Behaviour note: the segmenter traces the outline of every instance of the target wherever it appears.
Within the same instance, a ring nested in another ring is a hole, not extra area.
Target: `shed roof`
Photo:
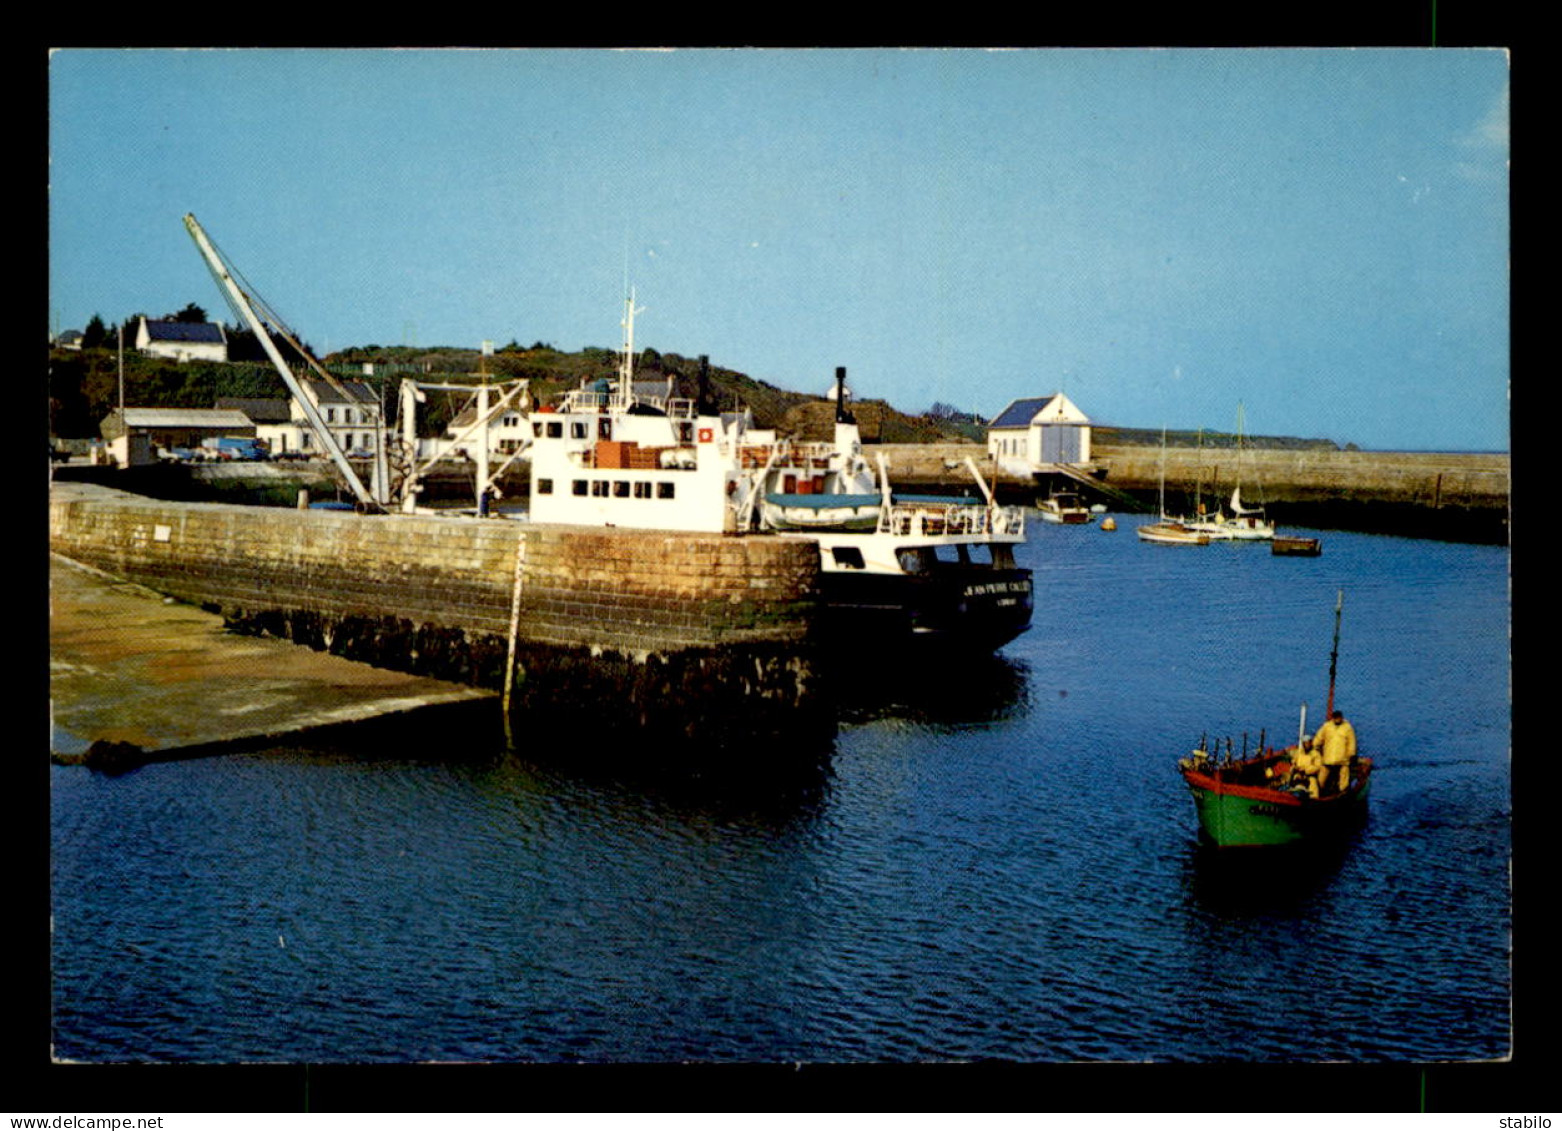
[[[291,415],[291,401],[285,398],[259,398],[217,397],[215,404],[216,409],[228,409],[242,412],[251,422],[272,424],[289,422]]]
[[[1019,428],[1028,427],[1034,418],[1055,400],[1055,396],[1019,399],[1014,401],[997,417],[992,420],[989,427],[996,428]]]
[[[253,426],[251,420],[243,412],[231,409],[202,409],[155,407],[151,408],[125,408],[124,415],[126,426],[133,428],[248,428]]]

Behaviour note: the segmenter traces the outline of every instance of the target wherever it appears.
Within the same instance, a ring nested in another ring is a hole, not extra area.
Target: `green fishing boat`
[[[1222,757],[1204,739],[1190,755],[1179,760],[1178,769],[1194,800],[1202,840],[1221,848],[1276,846],[1340,834],[1354,828],[1365,814],[1373,764],[1370,758],[1351,755],[1347,781],[1343,788],[1317,790],[1306,772],[1306,709],[1303,705],[1297,744],[1283,748],[1267,748],[1261,735],[1257,754],[1234,755],[1229,739]],[[1343,594],[1337,600],[1334,646],[1331,658],[1327,715],[1332,715]]]

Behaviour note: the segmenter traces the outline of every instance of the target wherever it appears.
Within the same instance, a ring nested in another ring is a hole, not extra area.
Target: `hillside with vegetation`
[[[1096,425],[1092,429],[1092,443],[1095,448],[1118,446],[1129,447],[1161,447],[1164,434],[1158,429],[1143,429]],[[1204,448],[1213,449],[1232,449],[1238,446],[1239,438],[1235,432],[1185,430],[1165,432],[1165,446],[1172,449]],[[1239,441],[1248,448],[1285,451],[1333,451],[1342,450],[1335,441],[1317,438],[1242,435]],[[1349,444],[1343,450],[1355,450],[1357,445]]]
[[[393,418],[400,379],[409,376],[456,384],[527,379],[534,402],[544,404],[586,381],[616,376],[620,361],[619,351],[595,346],[568,353],[540,341],[526,347],[514,341],[486,356],[474,349],[370,345],[339,350],[319,360],[333,375],[374,386]],[[237,327],[226,327],[230,362],[181,362],[146,356],[128,347],[123,352],[124,403],[131,407],[212,408],[220,398],[286,399],[288,392],[256,336]],[[636,356],[635,377],[646,382],[673,378],[675,395],[696,398],[703,368],[719,411],[750,411],[757,426],[804,439],[825,440],[831,436],[834,402],[818,396],[784,390],[731,369],[647,347]],[[121,364],[116,329],[94,316],[81,337],[81,349],[51,349],[48,379],[50,436],[63,439],[98,438],[102,421],[119,405]],[[851,405],[866,442],[893,444],[985,443],[986,420],[937,403],[921,414],[902,411],[881,400],[858,400]],[[439,436],[469,399],[462,392],[433,392],[419,416],[420,435]],[[1095,448],[1161,446],[1161,431],[1099,424],[1092,427]],[[1170,448],[1233,448],[1238,438],[1229,432],[1167,432],[1164,443]],[[1332,440],[1260,436],[1243,438],[1250,447],[1283,450],[1339,450]],[[301,375],[308,369],[296,348],[279,339],[276,346]],[[205,322],[207,313],[193,302],[167,320]],[[129,337],[140,316],[132,314],[123,324]]]
[[[526,348],[514,342],[486,357],[471,349],[364,346],[341,350],[319,360],[336,377],[370,384],[393,411],[400,381],[405,375],[459,385],[526,378],[535,403],[547,403],[585,381],[616,376],[621,358],[615,350],[594,347],[568,353],[541,342]],[[124,403],[132,407],[212,408],[219,398],[287,398],[287,388],[256,343],[241,341],[241,354],[253,347],[253,359],[218,362],[176,362],[125,349],[123,357]],[[96,438],[103,419],[119,405],[120,360],[112,335],[99,334],[91,346],[51,350],[48,379],[50,432],[60,438]],[[757,426],[806,437],[827,438],[834,404],[812,395],[784,390],[731,369],[709,364],[707,383],[719,411],[750,410]],[[880,400],[852,403],[866,440],[899,443],[983,441],[985,429],[980,420],[937,407],[921,415],[902,412]],[[675,396],[697,397],[703,361],[645,348],[637,357],[634,375],[643,382],[674,378]],[[437,436],[462,408],[466,398],[460,392],[432,393],[420,417],[420,433]],[[301,376],[306,370],[295,352],[283,344],[283,352]]]

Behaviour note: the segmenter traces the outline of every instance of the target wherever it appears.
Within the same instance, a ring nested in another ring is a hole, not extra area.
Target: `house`
[[[336,382],[346,393],[326,381],[306,380],[300,383],[341,450],[351,456],[371,455],[377,450],[382,414],[378,391],[368,383],[353,381]],[[325,455],[311,427],[305,410],[296,398],[288,398],[288,414],[284,421],[256,423],[261,437],[267,440],[274,456],[286,453],[303,453],[309,455]]]
[[[256,426],[241,412],[229,409],[128,408],[114,411],[100,423],[100,430],[117,464],[123,468],[156,461],[159,449],[195,449],[205,446],[220,437],[256,437]]]
[[[138,350],[150,356],[165,357],[182,362],[196,360],[225,362],[229,357],[225,330],[220,324],[203,322],[183,322],[172,320],[150,320],[141,315],[134,344]]]
[[[988,454],[1003,468],[1018,472],[1028,472],[1043,464],[1081,464],[1090,461],[1090,419],[1060,392],[1049,397],[1017,399],[988,424]]]
[[[57,336],[54,343],[57,348],[79,350],[83,348],[84,334],[80,331],[72,329],[64,331]]]
[[[513,404],[490,421],[488,432],[490,453],[506,457],[515,453],[533,436],[533,428],[527,412],[520,406]],[[478,419],[478,410],[475,403],[461,410],[448,425],[444,439],[432,446],[444,452],[474,448],[480,439],[476,434],[467,435]],[[494,392],[495,400],[502,394]]]

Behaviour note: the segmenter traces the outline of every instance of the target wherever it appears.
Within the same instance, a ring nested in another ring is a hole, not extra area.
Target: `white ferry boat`
[[[639,392],[633,379],[633,296],[626,307],[624,352],[616,379],[591,381],[530,413],[531,521],[740,534],[759,532],[813,540],[819,547],[826,630],[875,647],[899,636],[992,650],[1029,628],[1033,604],[1031,571],[1017,566],[1013,548],[1024,541],[1024,511],[998,505],[973,463],[971,467],[981,498],[904,497],[891,492],[886,466],[868,467],[856,422],[844,403],[844,370],[838,370],[834,440],[829,443],[796,443],[753,425],[747,413],[719,413],[698,399]]]

